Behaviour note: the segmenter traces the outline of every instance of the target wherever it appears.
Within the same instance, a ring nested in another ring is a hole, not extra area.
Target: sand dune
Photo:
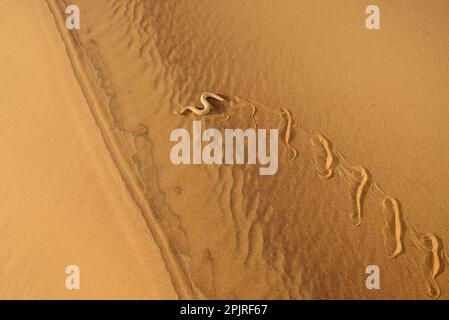
[[[38,273],[40,280],[23,287],[28,278],[19,276],[24,265],[37,258],[24,249],[9,254],[15,241],[29,247],[35,236],[20,238],[11,235],[18,226],[27,230],[27,218],[13,218],[33,207],[46,219],[33,219],[33,232],[48,235],[45,230],[54,230],[50,239],[32,247],[34,252],[48,249],[46,257],[37,260],[42,269],[49,260],[54,274],[73,249],[72,259],[89,266],[85,272],[98,275],[101,264],[113,262],[107,273],[94,277],[87,290],[76,292],[76,297],[108,297],[244,299],[412,299],[449,297],[446,246],[449,242],[448,213],[449,132],[447,128],[449,92],[444,84],[449,80],[447,31],[449,7],[446,1],[378,1],[382,11],[382,29],[373,33],[364,27],[366,2],[360,1],[240,1],[185,0],[167,1],[77,1],[82,17],[81,30],[66,30],[64,9],[68,1],[47,1],[31,6],[37,12],[22,39],[35,38],[35,77],[33,89],[21,89],[30,72],[19,65],[31,58],[4,56],[18,76],[2,91],[21,92],[26,99],[13,103],[14,94],[2,98],[14,120],[24,127],[35,126],[39,115],[46,115],[49,126],[33,144],[14,148],[14,141],[29,139],[28,131],[2,133],[3,149],[12,150],[4,164],[18,158],[16,172],[23,163],[33,168],[34,159],[17,156],[23,152],[56,157],[62,152],[66,166],[57,167],[44,156],[32,176],[11,172],[6,181],[20,181],[16,189],[9,189],[13,200],[28,189],[37,198],[44,171],[52,178],[41,194],[51,194],[59,206],[24,197],[24,208],[3,205],[3,226],[9,233],[0,250],[12,266],[2,272],[0,292],[4,297],[71,297],[63,287],[47,295],[57,282],[48,272]],[[275,175],[259,175],[259,166],[252,163],[176,165],[170,162],[170,132],[180,128],[192,132],[193,121],[200,121],[202,129],[277,129],[279,133],[279,164]],[[365,267],[377,264],[382,273],[380,290],[367,290]],[[20,6],[8,9],[16,13],[15,24],[32,14]],[[87,185],[92,189],[87,195],[67,196]],[[34,147],[41,141],[52,141],[52,149]],[[114,285],[100,285],[114,276]],[[40,23],[41,27],[32,31],[32,23]],[[57,241],[59,248],[44,246]],[[69,229],[68,222],[79,226]]]

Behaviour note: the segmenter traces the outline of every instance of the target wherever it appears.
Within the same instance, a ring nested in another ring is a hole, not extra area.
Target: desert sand
[[[0,260],[0,298],[15,299],[173,298],[177,297],[165,268],[158,248],[145,227],[138,208],[126,188],[111,158],[73,72],[63,44],[50,11],[44,1],[5,1],[0,4],[2,12],[9,12],[2,20],[1,34],[4,41],[0,55],[2,78],[0,83],[1,127],[0,143],[2,151],[0,159],[1,175],[0,227],[1,231]],[[74,264],[80,266],[80,290],[67,290],[65,286],[66,266]]]
[[[76,0],[81,12],[81,30],[65,29],[67,0],[2,3],[2,12],[10,12],[0,31],[6,39],[0,54],[2,68],[0,105],[3,111],[0,133],[2,179],[0,183],[2,242],[0,246],[0,297],[15,298],[348,299],[449,299],[448,271],[449,155],[449,88],[449,4],[442,0],[376,1],[381,10],[381,30],[365,29],[365,1],[216,1],[208,0],[138,1]],[[181,127],[191,132],[193,120],[201,121],[202,128],[233,129],[277,128],[279,132],[279,167],[275,175],[261,176],[256,165],[175,165],[168,159],[173,143],[169,138],[172,131]],[[82,275],[81,290],[66,290],[64,267],[69,264],[80,264]],[[186,106],[199,106],[202,92],[216,93],[225,101],[211,100],[212,109],[204,115],[180,111]],[[365,287],[366,266],[377,265],[381,273],[381,289],[369,290]]]

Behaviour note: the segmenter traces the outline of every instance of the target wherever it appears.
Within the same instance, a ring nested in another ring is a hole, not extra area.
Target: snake
[[[216,94],[208,92],[205,92],[201,94],[200,98],[201,104],[202,102],[203,107],[202,109],[192,106],[185,106],[180,112],[181,115],[187,113],[185,112],[190,111],[197,115],[202,116],[207,115],[210,111],[212,106],[207,99],[212,98],[222,102],[226,100],[222,98],[222,97]]]

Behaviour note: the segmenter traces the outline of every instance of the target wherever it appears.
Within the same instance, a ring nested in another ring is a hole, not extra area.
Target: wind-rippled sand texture
[[[433,236],[403,238],[399,214],[391,201],[382,207],[386,194],[377,186],[374,174],[363,165],[346,160],[331,142],[333,135],[310,131],[308,121],[321,121],[316,112],[293,103],[292,96],[301,96],[307,88],[297,88],[297,74],[286,81],[299,62],[292,55],[280,65],[282,42],[273,41],[266,51],[244,55],[245,50],[251,50],[248,37],[258,35],[269,27],[261,20],[256,27],[252,18],[268,19],[259,6],[254,9],[250,2],[233,1],[226,5],[213,1],[152,1],[95,1],[79,0],[82,16],[82,27],[75,37],[60,29],[74,60],[74,66],[86,95],[92,95],[90,103],[113,155],[147,222],[149,230],[155,237],[180,298],[272,298],[289,299],[312,298],[423,298],[428,288],[430,297],[447,296],[448,286],[440,281],[442,266]],[[260,176],[255,165],[173,165],[170,161],[170,132],[177,127],[191,130],[192,120],[201,120],[202,128],[279,128],[279,171],[273,176]],[[198,105],[200,94],[207,90],[227,98],[224,103],[215,101],[213,113],[205,116],[175,114],[185,105]],[[379,265],[382,273],[381,290],[367,290],[365,268],[371,264]],[[61,7],[48,2],[57,19],[62,20]],[[251,30],[246,33],[235,33],[242,26]],[[277,39],[271,30],[265,35],[269,39]],[[235,27],[225,22],[234,16]],[[273,66],[273,75],[265,72]],[[314,6],[302,4],[309,11]]]

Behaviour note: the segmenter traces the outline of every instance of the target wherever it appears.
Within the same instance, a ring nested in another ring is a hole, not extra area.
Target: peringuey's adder
[[[206,100],[209,98],[213,98],[217,100],[222,102],[226,100],[222,98],[222,97],[216,94],[208,92],[205,92],[201,94],[200,100],[204,107],[205,108],[199,109],[198,108],[191,106],[187,106],[183,108],[180,112],[181,115],[188,111],[190,111],[200,116],[206,115],[210,112],[211,108],[211,104]]]

